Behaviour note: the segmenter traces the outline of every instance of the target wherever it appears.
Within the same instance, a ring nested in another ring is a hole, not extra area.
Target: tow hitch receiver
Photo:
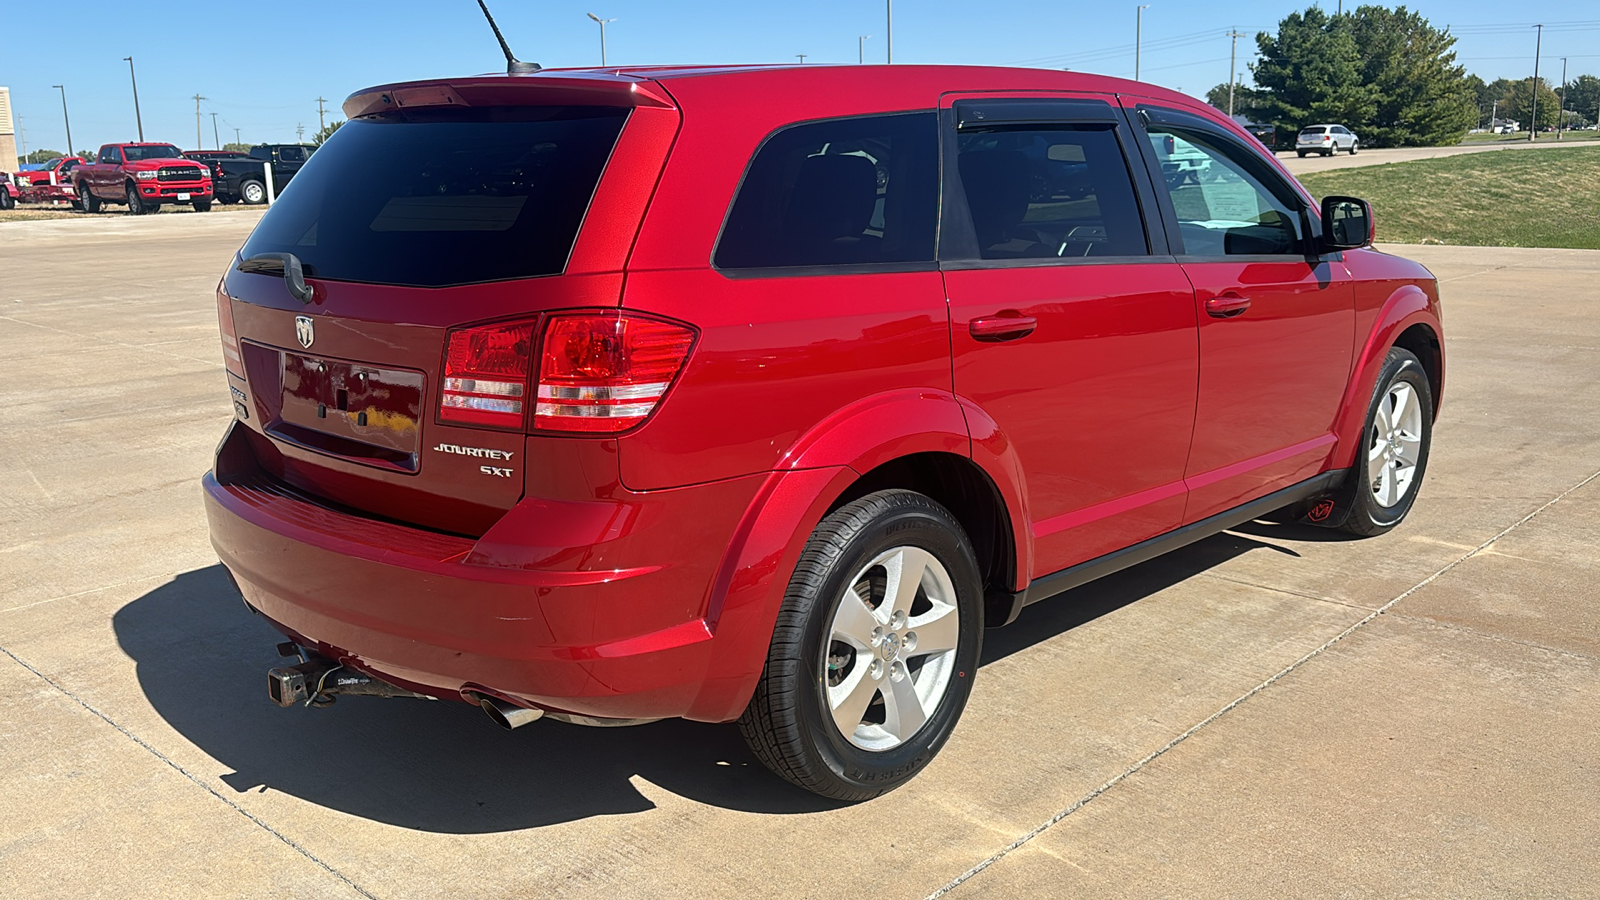
[[[280,654],[287,656],[299,656],[303,660],[299,665],[269,669],[269,695],[274,703],[285,708],[300,704],[319,707],[331,705],[338,695],[411,698],[431,700],[435,698],[405,690],[328,659],[308,654],[296,647],[287,652],[282,651],[291,645],[280,645]]]

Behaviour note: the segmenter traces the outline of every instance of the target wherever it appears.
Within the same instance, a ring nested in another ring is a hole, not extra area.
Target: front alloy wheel
[[[781,777],[823,796],[850,801],[868,800],[903,784],[925,767],[948,739],[967,700],[981,645],[981,581],[972,547],[962,527],[946,509],[924,495],[902,490],[877,491],[842,507],[822,520],[807,543],[786,592],[760,682],[739,724],[754,754]]]
[[[1344,487],[1339,505],[1348,504],[1349,513],[1339,527],[1350,533],[1366,537],[1385,533],[1400,523],[1411,509],[1425,474],[1430,449],[1434,400],[1426,371],[1416,356],[1407,350],[1397,347],[1390,349],[1379,377],[1366,422],[1366,445],[1349,482]]]

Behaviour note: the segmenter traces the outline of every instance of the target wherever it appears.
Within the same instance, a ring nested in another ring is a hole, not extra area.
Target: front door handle
[[[969,323],[969,332],[976,340],[994,342],[1018,339],[1026,336],[1034,331],[1037,325],[1036,318],[1012,313],[974,319]]]
[[[1205,304],[1207,314],[1215,318],[1234,318],[1244,313],[1250,307],[1251,302],[1248,298],[1230,292],[1208,299]]]

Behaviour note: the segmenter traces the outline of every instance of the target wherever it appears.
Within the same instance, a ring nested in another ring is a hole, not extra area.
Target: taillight
[[[598,433],[619,433],[644,421],[655,409],[686,361],[696,333],[678,324],[618,312],[551,316],[544,332],[533,426],[535,430]]]
[[[219,283],[216,293],[219,325],[222,347],[226,370],[243,379],[244,373],[230,299]]]
[[[470,327],[453,331],[448,335],[440,413],[440,420],[467,425],[521,429],[525,421],[524,402],[531,370],[534,322],[512,322]]]

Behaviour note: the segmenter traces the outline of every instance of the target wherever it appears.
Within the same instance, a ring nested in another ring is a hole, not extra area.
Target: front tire
[[[1349,149],[1349,154],[1352,156],[1356,155],[1358,151],[1358,142],[1352,142],[1352,143]]]
[[[212,207],[212,200],[197,200],[192,202],[192,207],[195,212],[209,212]]]
[[[1433,399],[1426,371],[1416,356],[1399,346],[1389,350],[1366,419],[1365,440],[1350,479],[1341,492],[1340,505],[1349,509],[1340,529],[1362,537],[1384,534],[1402,522],[1412,507],[1424,477],[1431,448]]]
[[[947,510],[926,496],[902,489],[874,493],[848,504],[825,518],[809,539],[787,589],[760,682],[739,723],[747,743],[764,765],[791,782],[825,797],[859,802],[886,793],[911,779],[928,764],[950,736],[968,698],[981,647],[982,585],[973,549],[962,527]]]
[[[151,210],[143,202],[135,185],[131,182],[126,185],[125,196],[129,215],[143,215]]]

